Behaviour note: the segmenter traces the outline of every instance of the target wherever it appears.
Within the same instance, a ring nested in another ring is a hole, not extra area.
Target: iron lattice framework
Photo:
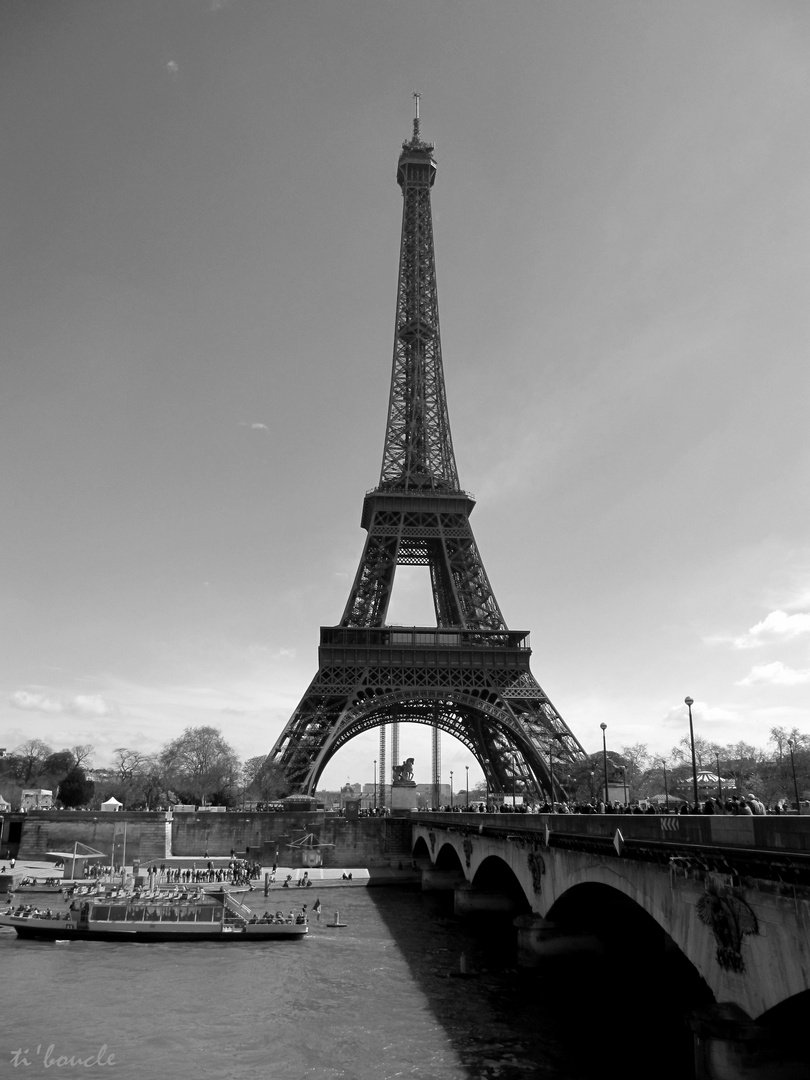
[[[531,798],[560,797],[563,789],[551,761],[583,759],[584,752],[530,672],[528,633],[508,630],[477,550],[469,520],[476,501],[460,487],[450,431],[442,364],[430,195],[436,172],[432,145],[421,140],[418,101],[412,139],[402,145],[396,177],[404,195],[392,378],[380,483],[365,496],[361,524],[368,531],[365,547],[340,625],[321,628],[318,672],[271,752],[296,790],[312,793],[329,758],[360,733],[385,724],[421,723],[449,733],[465,745],[480,763],[491,793],[525,790]],[[385,624],[397,565],[423,565],[430,568],[436,627],[396,627]]]

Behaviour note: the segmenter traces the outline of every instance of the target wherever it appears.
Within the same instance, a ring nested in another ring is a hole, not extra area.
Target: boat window
[[[109,910],[109,919],[118,921],[122,921],[126,919],[127,911],[127,907],[124,905],[112,905]]]
[[[109,905],[92,905],[89,910],[89,917],[91,921],[105,921],[109,919],[110,915],[110,909]]]

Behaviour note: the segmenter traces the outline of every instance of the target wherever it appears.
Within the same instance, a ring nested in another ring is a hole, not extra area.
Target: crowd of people
[[[249,920],[251,924],[260,923],[271,923],[304,924],[308,923],[307,906],[305,903],[299,912],[295,913],[291,911],[285,916],[284,912],[280,910],[276,911],[274,915],[267,910],[261,918],[254,916]]]
[[[2,913],[20,918],[52,919],[68,920],[70,916],[70,911],[59,912],[50,908],[45,909],[41,909],[30,904],[26,905],[21,904],[15,909],[9,908]]]
[[[647,800],[633,802],[606,801],[601,798],[594,798],[586,802],[548,801],[538,804],[512,803],[508,801],[498,804],[472,803],[468,806],[444,806],[427,808],[432,812],[507,813],[527,814],[538,813],[589,814],[668,814],[739,815],[750,816],[795,813],[797,808],[788,804],[787,799],[780,799],[768,806],[752,792],[744,796],[732,795],[721,800],[713,796],[694,804],[672,796],[660,805]]]
[[[147,869],[147,873],[156,884],[184,884],[227,883],[250,886],[252,881],[259,879],[261,875],[261,866],[255,861],[238,859],[232,857],[227,866],[215,867],[210,860],[204,867],[167,867],[164,863],[151,865]]]
[[[308,871],[305,871],[302,877],[298,877],[295,882],[295,887],[301,887],[306,888],[312,886],[312,881],[309,877]],[[293,880],[291,874],[287,874],[282,886],[284,888],[290,888]],[[275,883],[276,865],[274,863],[269,879],[270,883]]]

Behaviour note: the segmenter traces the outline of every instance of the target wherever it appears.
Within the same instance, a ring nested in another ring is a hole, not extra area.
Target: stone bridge
[[[810,1065],[785,1061],[773,1030],[794,1027],[810,1006],[810,818],[670,815],[489,815],[446,813],[414,815],[414,857],[422,868],[424,889],[453,888],[456,913],[499,912],[511,914],[517,931],[518,964],[532,967],[578,951],[602,947],[612,936],[624,950],[636,943],[644,951],[687,961],[693,970],[694,1005],[704,1006],[693,1015],[698,1076],[739,1080],[743,1077],[807,1077]]]

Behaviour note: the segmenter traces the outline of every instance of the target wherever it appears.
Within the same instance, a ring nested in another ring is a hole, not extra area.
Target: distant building
[[[23,789],[21,797],[21,810],[25,811],[41,809],[53,809],[53,794],[52,790],[42,789]]]

